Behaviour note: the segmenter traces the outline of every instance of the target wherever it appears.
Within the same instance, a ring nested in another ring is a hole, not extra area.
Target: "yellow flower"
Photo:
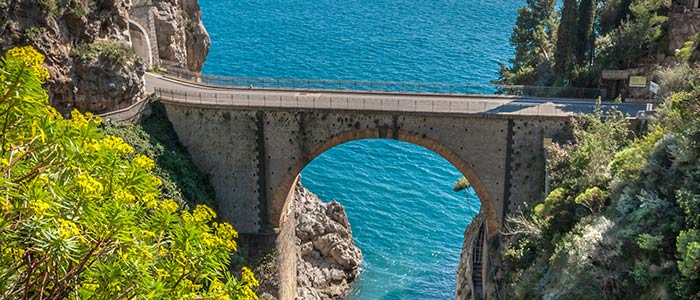
[[[160,205],[160,210],[164,212],[173,213],[177,211],[179,207],[179,205],[174,201],[170,199],[165,199],[167,200],[162,201]]]
[[[237,244],[234,239],[238,237],[238,232],[228,223],[216,223],[216,221],[213,225],[216,230],[216,235],[221,239],[221,243],[230,251],[237,251]]]
[[[163,279],[168,277],[171,275],[166,271],[162,269],[158,268],[156,270],[157,276],[159,279]]]
[[[212,209],[205,205],[197,205],[193,211],[192,214],[196,222],[207,222],[211,220],[216,217],[216,215]]]
[[[103,147],[107,149],[115,150],[119,154],[124,155],[133,153],[134,149],[126,143],[120,137],[106,135],[102,142]]]
[[[135,163],[139,166],[146,170],[152,170],[155,166],[155,164],[153,160],[146,156],[139,154],[138,154],[134,157],[133,162]]]
[[[254,276],[254,273],[248,267],[244,266],[242,269],[241,281],[245,284],[255,287],[259,286],[259,282],[257,280]]]
[[[86,290],[90,291],[94,291],[100,286],[97,284],[87,283],[83,283],[82,285],[81,283],[81,287]]]
[[[76,109],[73,109],[71,113],[71,122],[74,127],[78,129],[80,129],[84,127],[89,123],[87,118],[81,113]]]
[[[207,232],[203,232],[205,233],[202,233],[202,243],[206,246],[212,248],[216,247],[220,242],[220,239],[213,235]]]
[[[116,189],[114,193],[113,198],[114,200],[126,203],[134,203],[136,198],[135,196],[128,191],[127,191],[123,189]]]
[[[36,215],[43,216],[47,216],[50,215],[46,212],[51,206],[47,203],[41,200],[35,200],[30,202],[30,207],[34,212]]]
[[[48,70],[41,65],[44,61],[44,56],[40,53],[30,46],[24,46],[11,49],[7,52],[6,57],[17,60],[23,63],[26,67],[30,69],[33,74],[43,82],[44,80],[49,78]]]
[[[156,234],[152,231],[148,230],[141,230],[141,234],[145,237],[148,238],[154,237],[155,235]]]
[[[85,173],[82,173],[77,176],[77,183],[87,194],[91,194],[93,195],[101,193],[103,188],[102,184],[96,180],[90,175]]]
[[[6,212],[10,211],[13,207],[12,203],[5,197],[1,198],[0,199],[0,212]]]
[[[159,178],[155,176],[151,176],[151,180],[154,186],[156,187],[160,187],[162,186],[162,182]]]
[[[192,215],[192,214],[187,211],[183,211],[181,215],[184,222],[187,223],[191,223],[195,220],[194,219]]]
[[[80,231],[75,223],[69,220],[64,220],[66,219],[59,218],[58,220],[60,232],[60,237],[66,239],[80,234]]]
[[[157,197],[156,194],[150,193],[142,197],[141,200],[145,205],[146,208],[151,209],[155,209],[158,205]]]

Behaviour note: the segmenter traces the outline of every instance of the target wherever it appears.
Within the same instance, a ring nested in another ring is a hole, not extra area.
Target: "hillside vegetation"
[[[564,0],[560,10],[556,9],[557,0],[527,0],[527,5],[519,10],[519,14],[511,38],[511,43],[515,49],[515,57],[506,64],[502,63],[497,82],[503,84],[590,87],[596,87],[603,69],[619,70],[646,64],[655,64],[660,55],[677,57],[679,61],[691,63],[700,59],[699,43],[700,35],[693,37],[679,53],[670,53],[667,44],[668,16],[675,1],[667,0]]]
[[[552,189],[543,201],[533,203],[524,215],[510,219],[504,231],[506,241],[502,249],[499,274],[505,274],[502,282],[497,283],[501,299],[700,299],[700,93],[698,81],[689,81],[667,98],[643,134],[630,141],[627,123],[621,115],[597,113],[577,119],[574,123],[575,142],[563,145],[554,145],[548,149],[549,157],[547,166]]]
[[[237,250],[237,233],[230,224],[213,222],[216,217],[214,210],[197,203],[191,211],[169,197],[179,198],[175,190],[162,187],[167,168],[153,171],[156,163],[146,155],[134,153],[134,148],[121,138],[106,134],[99,127],[101,119],[74,111],[71,120],[66,120],[48,104],[47,92],[40,87],[48,77],[48,71],[42,66],[43,56],[29,46],[10,50],[0,61],[0,167],[2,171],[0,206],[0,299],[254,299],[258,298],[252,291],[258,284],[250,270],[243,267],[240,278],[232,275],[228,269],[232,253]],[[157,155],[158,159],[167,159],[167,155]]]

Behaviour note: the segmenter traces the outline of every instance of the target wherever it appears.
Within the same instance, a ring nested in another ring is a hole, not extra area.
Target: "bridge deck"
[[[168,78],[159,75],[148,73],[145,78],[148,91],[154,93],[162,99],[168,101],[206,105],[248,107],[319,109],[429,113],[452,113],[463,114],[537,116],[542,117],[564,117],[582,113],[590,113],[594,111],[595,103],[594,99],[584,100],[539,98],[489,95],[452,95],[355,91],[315,91],[272,89],[249,89],[238,87],[216,86],[205,85]],[[645,104],[633,103],[613,103],[607,102],[602,104],[603,109],[617,108],[624,113],[632,117],[636,116],[638,112],[645,109]]]

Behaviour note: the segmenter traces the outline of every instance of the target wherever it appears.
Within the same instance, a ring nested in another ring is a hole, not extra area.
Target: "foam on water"
[[[485,84],[496,77],[497,61],[506,61],[513,55],[508,39],[520,6],[524,5],[525,0],[316,0],[200,0],[205,25],[212,38],[212,48],[203,70],[205,74],[256,77]],[[401,142],[384,140],[362,140],[341,145],[324,153],[303,170],[303,184],[326,201],[336,199],[346,207],[356,242],[364,253],[363,272],[353,291],[352,299],[454,299],[455,275],[465,228],[480,208],[474,192],[452,193],[452,184],[461,175],[448,162],[424,148]]]

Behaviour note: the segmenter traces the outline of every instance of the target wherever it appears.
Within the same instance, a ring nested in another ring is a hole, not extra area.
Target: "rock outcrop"
[[[681,12],[674,12],[669,15],[668,35],[669,39],[668,44],[672,54],[677,49],[683,48],[685,42],[690,41],[694,35],[700,33],[700,10],[693,10],[695,11]]]
[[[154,12],[154,19],[158,48],[158,52],[161,59],[176,63],[181,67],[194,71],[200,71],[208,54],[210,47],[210,40],[205,28],[201,20],[202,14],[197,0],[159,0],[153,2],[156,8]]]
[[[311,300],[320,299],[344,299],[350,288],[350,284],[359,274],[359,266],[362,259],[361,251],[354,244],[349,223],[343,206],[336,202],[324,203],[315,195],[298,184],[295,193],[295,206],[296,230],[298,255],[297,260],[297,299]]]
[[[64,114],[74,109],[102,113],[126,107],[143,98],[145,92],[143,76],[145,69],[144,62],[135,56],[131,46],[129,15],[131,0],[44,0],[40,1],[24,0],[0,1],[0,52],[17,46],[32,45],[47,57],[45,63],[51,76],[46,85],[49,91],[49,102]],[[158,32],[158,39],[173,43],[162,43],[165,47],[176,48],[178,62],[194,70],[200,69],[209,50],[209,39],[201,22],[201,14],[196,0],[152,0],[153,5],[165,8],[158,12],[161,28],[174,27],[181,30]]]
[[[475,259],[474,254],[480,230],[484,224],[484,217],[480,214],[473,218],[470,224],[465,230],[461,256],[457,271],[457,285],[455,298],[458,300],[462,300],[483,299],[483,294],[482,287],[478,286],[475,286],[475,279],[476,279],[482,276],[478,275],[475,276],[474,271]]]

